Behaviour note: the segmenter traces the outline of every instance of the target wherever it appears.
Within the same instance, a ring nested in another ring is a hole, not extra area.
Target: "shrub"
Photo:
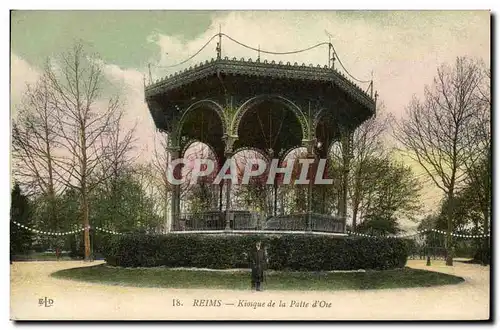
[[[481,245],[477,250],[474,255],[473,261],[486,265],[490,265],[491,259],[491,253],[490,246],[485,247],[484,245]]]
[[[249,268],[249,253],[257,240],[261,240],[266,249],[269,260],[268,268],[276,270],[294,270],[307,271],[330,270],[385,269],[401,268],[406,264],[407,252],[405,243],[401,239],[387,238],[350,238],[313,235],[303,235],[291,234],[279,236],[187,234],[152,235],[144,234],[130,234],[128,235],[110,237],[106,244],[104,253],[107,263],[114,266],[131,267],[153,267],[157,266],[176,267],[190,267],[220,269],[237,268]]]

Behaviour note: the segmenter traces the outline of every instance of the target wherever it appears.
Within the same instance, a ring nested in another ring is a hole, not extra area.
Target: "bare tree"
[[[379,105],[379,112],[376,117],[372,117],[366,121],[355,130],[353,134],[352,145],[352,158],[348,190],[351,203],[352,213],[352,222],[353,230],[355,230],[358,218],[359,212],[362,211],[364,206],[368,206],[366,200],[370,196],[372,187],[369,183],[372,179],[370,176],[371,165],[370,161],[374,158],[381,158],[387,154],[387,150],[384,146],[384,139],[390,126],[391,116],[383,111],[384,105]]]
[[[121,185],[122,179],[135,169],[133,164],[137,157],[130,154],[134,150],[136,140],[134,136],[136,126],[131,127],[127,127],[124,122],[124,112],[121,108],[117,108],[114,120],[111,121],[107,133],[99,140],[105,144],[106,151],[106,157],[101,159],[93,179],[101,182],[103,187],[106,191],[110,202],[110,208],[107,213],[111,216],[107,219],[119,219],[118,214],[123,212],[120,208],[120,201],[125,192],[123,191],[128,188]]]
[[[377,115],[363,122],[353,133],[351,139],[351,158],[349,162],[348,191],[349,203],[352,210],[352,228],[355,229],[360,218],[370,207],[371,196],[375,193],[376,187],[374,183],[377,179],[374,175],[372,163],[373,160],[383,158],[388,155],[388,148],[385,147],[385,139],[388,135],[391,121],[393,120],[392,116],[384,111],[385,107],[382,104],[378,106],[378,111]],[[346,153],[343,149],[343,144],[339,141],[332,145],[331,149],[329,154],[334,168],[334,180],[338,182],[335,186],[340,187],[342,180],[339,173],[345,165],[345,161]],[[341,198],[340,188],[336,195]],[[339,199],[336,204],[341,204]]]
[[[137,140],[134,136],[136,125],[132,127],[127,127],[124,123],[124,112],[121,108],[117,108],[114,114],[114,118],[109,124],[107,134],[100,141],[105,143],[107,152],[107,157],[101,160],[100,165],[99,174],[104,177],[101,179],[110,182],[110,188],[116,190],[116,184],[117,180],[123,172],[130,170],[137,157],[130,156],[135,146]]]
[[[42,76],[36,84],[28,86],[23,98],[17,109],[17,116],[13,123],[12,138],[13,174],[31,193],[43,196],[43,204],[48,206],[47,212],[49,228],[57,229],[56,193],[63,191],[64,187],[54,168],[54,158],[60,148],[57,133],[56,112],[50,101],[51,97],[46,78]]]
[[[104,77],[98,62],[88,57],[81,44],[77,44],[71,51],[62,55],[56,67],[48,65],[45,71],[53,98],[51,104],[57,111],[57,135],[66,151],[55,158],[54,167],[61,177],[68,177],[64,184],[79,191],[82,222],[85,228],[84,232],[85,260],[90,260],[89,215],[89,193],[106,178],[109,172],[105,174],[101,173],[96,180],[98,171],[106,168],[101,166],[102,161],[109,158],[112,149],[108,144],[112,135],[112,128],[120,118],[119,113],[119,98],[111,98],[107,103],[102,101],[102,94],[104,87]]]
[[[439,67],[433,85],[425,87],[425,94],[423,102],[414,97],[407,108],[406,117],[396,125],[395,136],[409,156],[420,164],[436,186],[444,192],[448,200],[446,248],[447,246],[447,265],[453,265],[452,246],[452,219],[453,203],[456,191],[466,178],[465,163],[471,150],[466,144],[467,130],[478,110],[478,86],[482,78],[482,73],[480,67],[476,61],[466,58],[457,58],[454,66],[443,65]]]
[[[43,84],[44,80],[40,80],[35,86],[28,85],[21,103],[17,108],[17,118],[13,121],[12,136],[12,154],[15,165],[13,172],[16,177],[31,191],[47,194],[54,190],[54,186],[51,151],[55,143],[54,124],[55,118],[53,109],[49,106],[48,95],[46,88]]]
[[[168,169],[170,162],[170,156],[168,150],[169,140],[167,134],[159,133],[155,135],[153,155],[151,166],[158,183],[159,198],[162,202],[162,211],[164,222],[168,232],[170,230],[169,215],[169,201],[172,190],[172,186],[168,178]]]
[[[135,144],[136,140],[134,136],[136,126],[130,126],[131,123],[125,121],[125,114],[121,107],[116,110],[115,119],[110,123],[107,134],[101,140],[107,150],[105,158],[101,159],[89,182],[92,187],[95,183],[100,185],[97,191],[92,191],[92,196],[91,200],[97,201],[101,216],[93,218],[92,215],[95,215],[95,206],[91,213],[91,219],[94,218],[94,225],[126,229],[130,230],[131,222],[126,219],[132,217],[129,210],[123,205],[130,204],[130,196],[136,191],[133,187],[134,176],[136,169],[134,164],[139,154],[132,155],[136,145]],[[138,198],[143,198],[141,193]],[[98,200],[95,196],[99,196]]]

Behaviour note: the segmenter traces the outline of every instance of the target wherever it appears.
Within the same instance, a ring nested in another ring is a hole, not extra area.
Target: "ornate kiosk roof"
[[[281,78],[295,80],[302,80],[326,82],[330,82],[347,93],[369,110],[375,111],[375,100],[367,93],[338,70],[311,64],[307,65],[303,63],[302,64],[286,62],[264,61],[240,58],[240,60],[234,57],[230,59],[226,57],[217,59],[212,58],[210,61],[201,62],[183,70],[166,76],[150,85],[146,86],[145,91],[146,98],[159,94],[166,93],[171,90],[179,88],[201,79],[221,73],[233,75],[242,75],[266,78]]]
[[[352,130],[376,112],[376,100],[341,72],[331,67],[293,62],[279,62],[257,59],[231,58],[218,56],[167,76],[145,87],[145,98],[157,128],[174,136],[175,144],[183,148],[184,140],[198,140],[214,147],[216,154],[222,156],[224,152],[220,139],[226,135],[236,137],[234,148],[254,147],[262,150],[286,150],[303,144],[305,140],[316,140],[328,147],[339,138],[342,127]],[[206,110],[198,110],[197,114],[190,113],[193,106],[198,107],[202,102]],[[275,125],[278,122],[286,123],[281,125]],[[202,119],[209,123],[201,123]]]
[[[338,125],[347,125],[355,127],[375,113],[376,102],[371,96],[338,70],[324,66],[272,61],[218,57],[195,65],[165,77],[145,87],[145,97],[157,128],[171,133],[177,119],[183,116],[183,112],[195,102],[201,100],[212,100],[223,108],[237,109],[256,95],[269,94],[279,95],[301,110],[302,116],[296,116],[300,119],[309,115],[313,117],[311,128],[314,132],[320,121],[322,133],[318,132],[315,136],[329,145],[338,138]],[[292,135],[300,136],[294,143],[300,144],[300,139],[308,139],[307,124],[301,123],[302,133],[291,127],[289,137],[282,139],[291,140]],[[236,145],[240,148],[252,144],[257,147],[264,148],[257,141],[245,142],[240,138]],[[221,134],[238,135],[238,128],[228,124],[227,129]],[[329,120],[319,118],[322,108],[336,117]],[[179,135],[187,136],[191,139],[199,139],[198,135],[185,132]],[[286,148],[294,147],[287,142],[280,147]],[[214,137],[208,142],[212,143],[220,137]],[[293,120],[285,116],[285,122]],[[275,122],[281,118],[269,119]],[[250,139],[253,133],[247,133]]]

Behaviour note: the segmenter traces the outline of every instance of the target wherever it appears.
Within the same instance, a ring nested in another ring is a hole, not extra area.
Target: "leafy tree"
[[[479,169],[475,176],[473,176],[466,186],[457,193],[452,203],[453,207],[453,223],[454,231],[459,233],[471,235],[485,235],[483,242],[475,239],[474,246],[477,252],[475,258],[485,264],[489,264],[489,253],[490,249],[488,233],[490,218],[487,216],[490,214],[491,202],[488,198],[492,192],[485,192],[484,188],[488,185],[491,185],[491,176],[487,168],[489,161],[483,161],[482,176]],[[439,211],[436,223],[436,228],[444,230],[446,227],[446,216],[450,201],[445,198]],[[479,183],[475,180],[485,180]],[[489,179],[490,183],[486,183]]]
[[[403,164],[392,161],[385,156],[384,158],[374,158],[365,160],[364,171],[365,178],[364,179],[366,186],[363,190],[367,193],[363,200],[361,206],[364,211],[363,222],[357,226],[357,230],[364,232],[371,232],[383,235],[400,233],[400,229],[398,219],[405,218],[412,219],[416,212],[420,209],[419,198],[420,185],[415,177],[411,168]]]
[[[362,223],[357,226],[357,231],[367,233],[374,235],[379,235],[398,234],[401,230],[398,222],[396,218],[390,216],[379,214],[369,214]]]
[[[99,226],[120,232],[132,231],[138,229],[143,229],[149,231],[156,231],[162,226],[163,222],[159,214],[155,213],[155,202],[152,197],[147,195],[143,187],[133,171],[129,171],[117,177],[115,183],[118,190],[113,192],[106,190],[104,185],[102,185],[92,193],[91,197],[94,207],[91,213],[91,219],[95,226]]]
[[[393,161],[388,157],[372,157],[364,160],[362,175],[363,189],[363,194],[358,202],[358,211],[359,219],[361,223],[370,219],[385,219],[389,221],[403,218],[412,220],[420,208],[419,196],[421,187],[410,166]]]
[[[18,183],[16,181],[11,193],[11,205],[10,216],[11,220],[28,227],[32,227],[30,208],[30,203],[27,197],[23,193]],[[11,222],[10,227],[10,253],[12,258],[14,254],[28,252],[32,245],[33,237],[32,232],[20,227],[17,225]]]
[[[435,228],[441,230],[447,230],[447,222],[448,208],[453,204],[452,217],[453,215],[453,220],[452,224],[454,229],[454,232],[459,233],[463,233],[472,234],[471,229],[474,229],[471,225],[473,218],[473,210],[470,209],[471,204],[471,200],[465,195],[461,192],[456,194],[453,201],[446,198],[442,201],[440,208],[437,215],[437,221],[435,224]]]
[[[32,223],[34,227],[44,231],[55,232],[68,232],[82,227],[80,218],[79,207],[79,195],[77,190],[69,188],[63,192],[54,196],[55,197],[48,202],[46,194],[34,195],[31,204]],[[36,242],[36,249],[42,251],[50,249],[72,250],[72,240],[75,235],[67,236],[37,235]],[[52,218],[52,213],[55,209],[56,218]]]
[[[410,166],[395,162],[386,158],[375,161],[373,169],[373,174],[377,176],[372,177],[373,181],[374,190],[371,195],[371,200],[366,212],[370,215],[375,215],[385,218],[404,218],[412,219],[415,214],[420,208],[419,197],[421,186],[417,180]]]
[[[417,228],[418,231],[422,231],[434,229],[436,228],[436,225],[438,221],[438,215],[434,213],[431,213],[424,217],[420,222]]]
[[[217,197],[215,191],[215,186],[210,182],[208,182],[202,178],[198,182],[198,184],[191,188],[191,189],[187,194],[187,198],[189,201],[187,208],[187,213],[197,213],[205,211],[212,209],[212,201]]]

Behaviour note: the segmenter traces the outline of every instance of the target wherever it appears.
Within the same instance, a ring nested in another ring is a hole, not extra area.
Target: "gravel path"
[[[11,264],[11,299],[10,314],[12,320],[416,320],[476,320],[489,318],[489,267],[456,262],[453,267],[446,267],[443,261],[434,261],[431,267],[425,266],[425,262],[410,260],[407,266],[442,272],[464,277],[466,281],[460,284],[428,288],[350,291],[315,292],[267,291],[261,292],[222,290],[194,290],[122,287],[63,280],[50,277],[52,272],[62,269],[95,265],[99,262],[87,263],[80,261],[40,262],[22,262]],[[39,306],[39,299],[46,297],[54,302],[51,307]],[[178,299],[183,306],[174,306],[174,299]],[[316,300],[318,306],[312,306]],[[284,306],[280,307],[280,300]]]

